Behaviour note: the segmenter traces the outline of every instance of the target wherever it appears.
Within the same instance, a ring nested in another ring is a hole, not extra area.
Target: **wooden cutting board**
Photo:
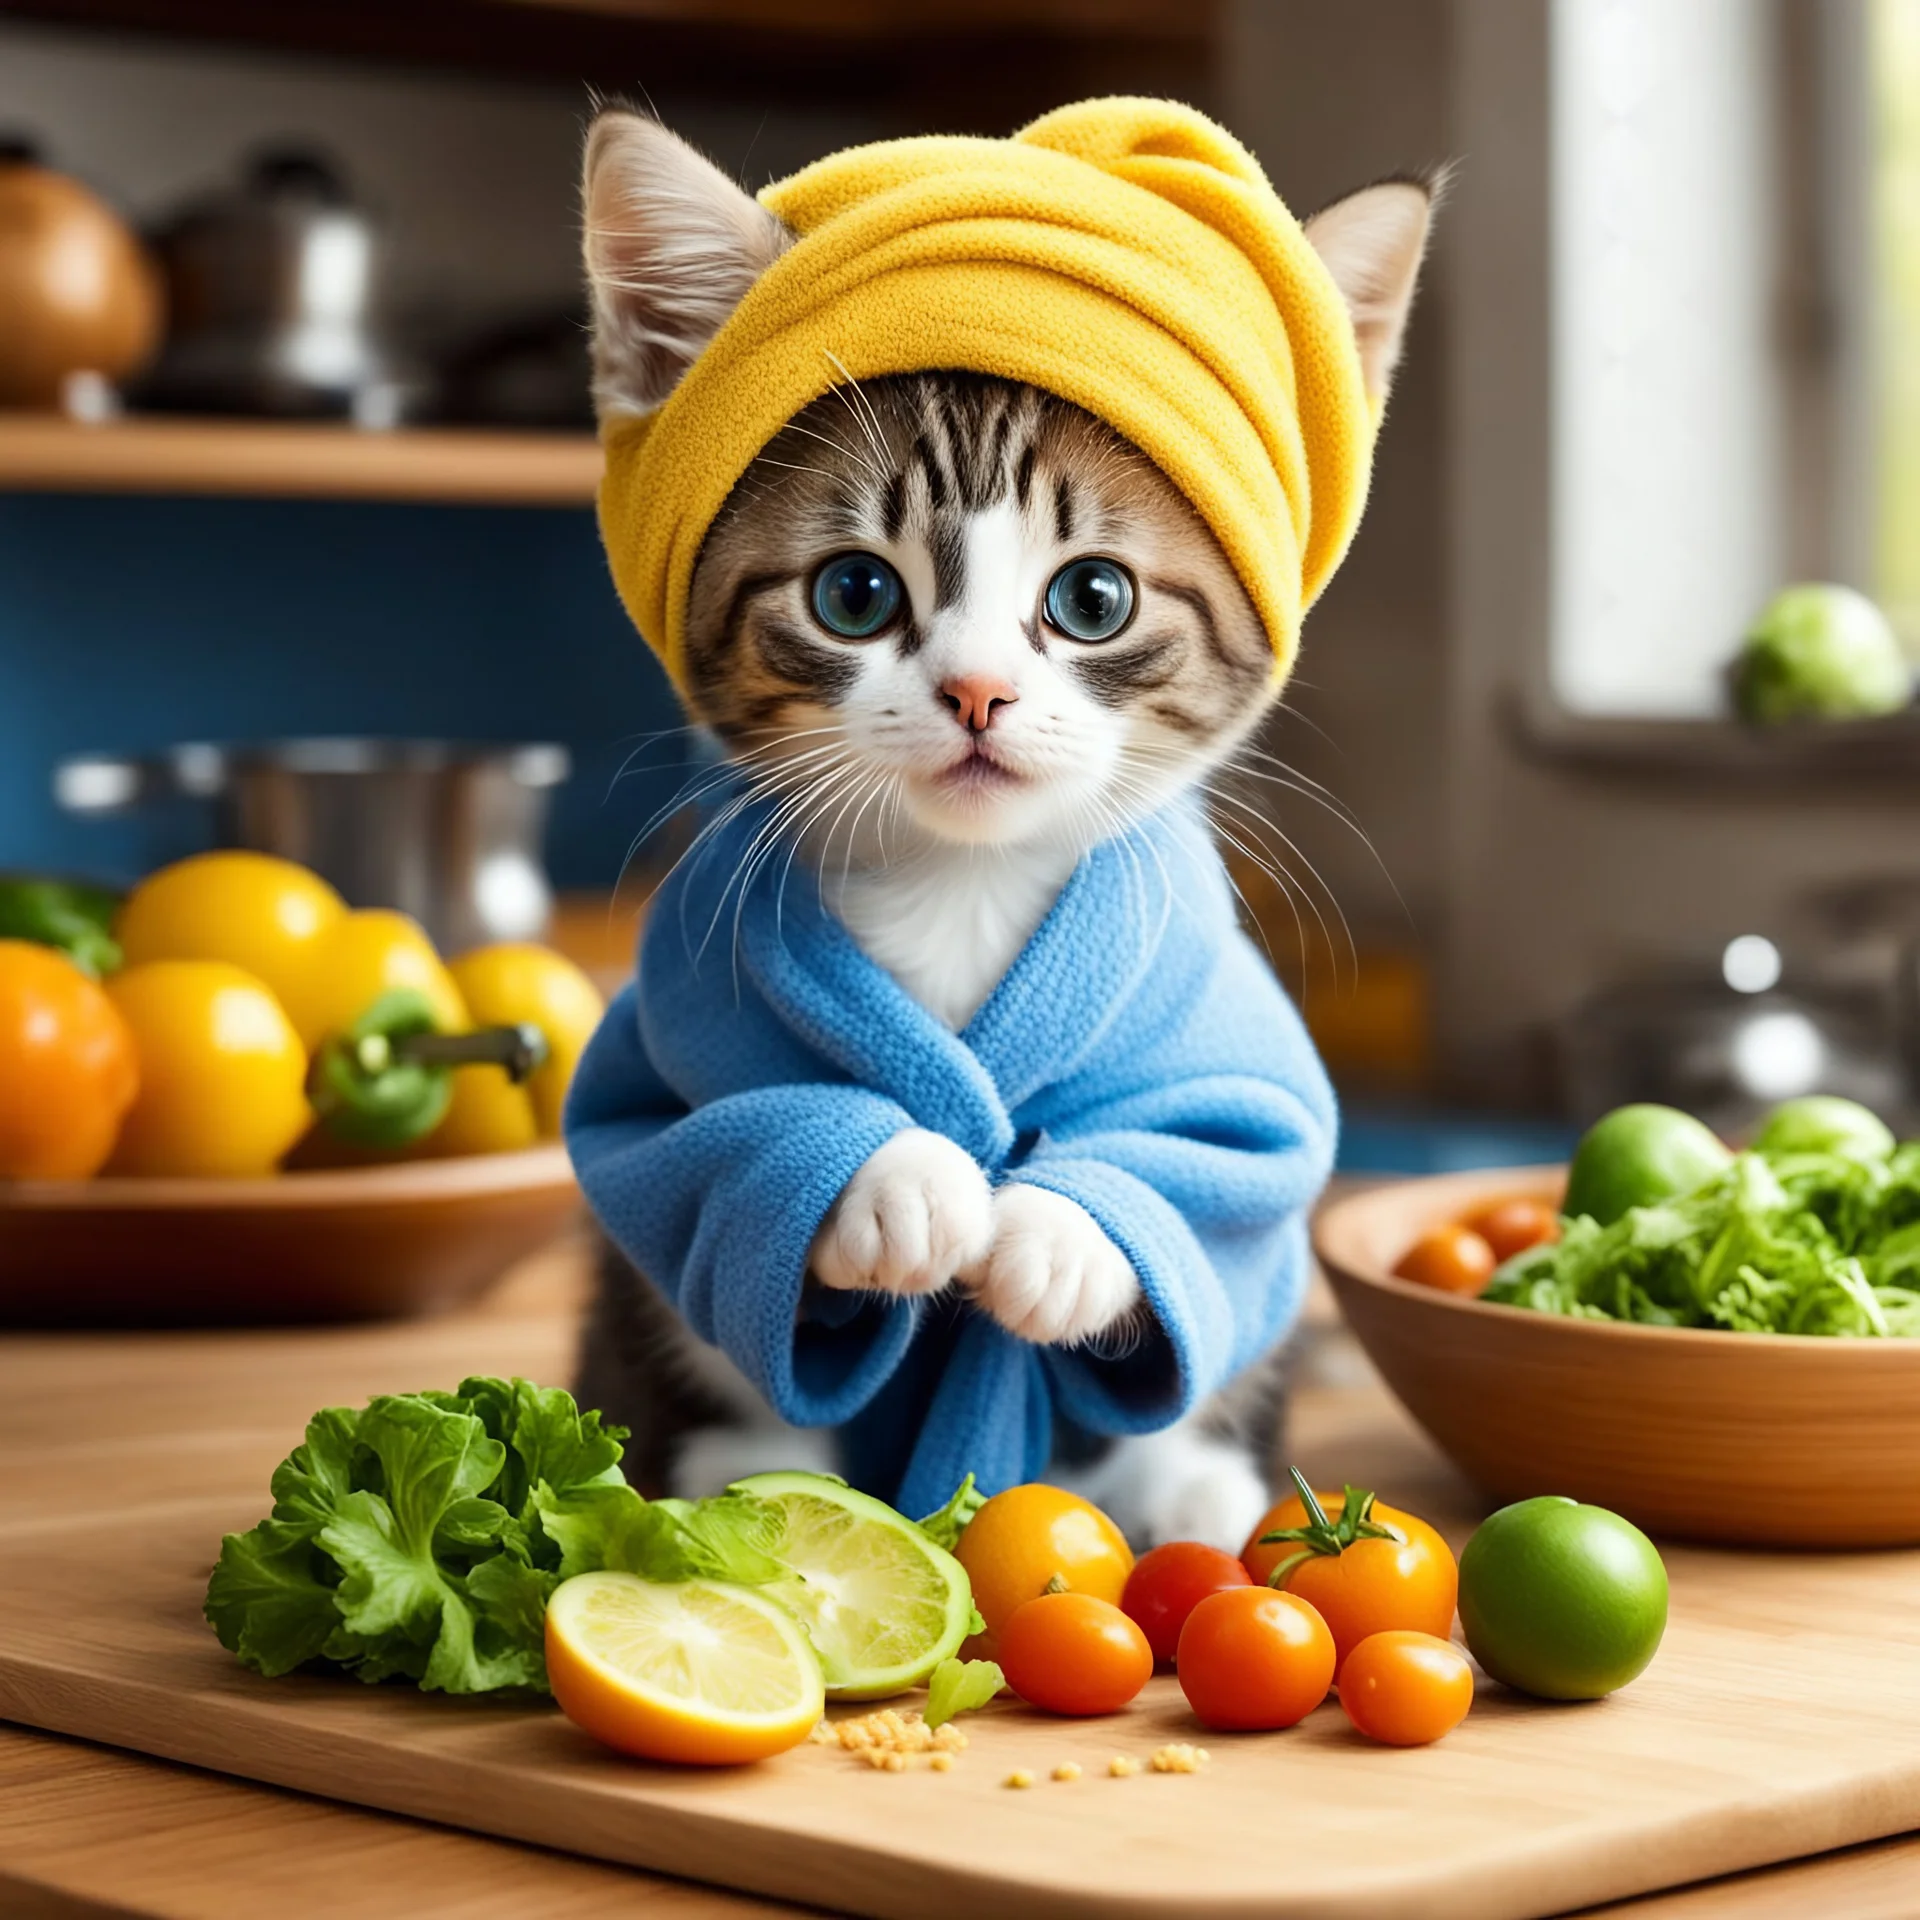
[[[259,1516],[268,1472],[313,1404],[508,1364],[558,1378],[557,1340],[503,1323],[487,1338],[412,1330],[194,1346],[200,1391],[168,1393],[146,1347],[104,1342],[81,1380],[117,1439],[91,1439],[60,1418],[58,1368],[16,1348],[0,1362],[0,1441],[0,1717],[432,1820],[841,1910],[881,1916],[1413,1916],[1486,1920],[1552,1913],[1920,1826],[1919,1554],[1799,1557],[1673,1552],[1674,1620],[1659,1661],[1639,1684],[1604,1704],[1545,1708],[1487,1686],[1469,1721],[1440,1747],[1400,1753],[1365,1746],[1331,1705],[1289,1734],[1231,1737],[1200,1734],[1165,1680],[1123,1717],[1055,1722],[1008,1703],[968,1721],[972,1743],[953,1773],[876,1774],[835,1750],[810,1746],[743,1773],[707,1774],[648,1768],[598,1750],[546,1705],[435,1698],[310,1676],[266,1683],[238,1669],[200,1621],[199,1603],[218,1536]],[[1473,1518],[1459,1486],[1373,1389],[1305,1396],[1298,1420],[1303,1462],[1315,1477],[1366,1476],[1460,1534]],[[1108,1757],[1198,1737],[1213,1756],[1204,1774],[1108,1778]],[[1000,1784],[1015,1766],[1037,1776],[1025,1792]],[[1072,1784],[1047,1778],[1067,1758],[1085,1769]]]

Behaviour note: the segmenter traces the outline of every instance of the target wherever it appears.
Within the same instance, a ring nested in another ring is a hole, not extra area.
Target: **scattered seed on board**
[[[1052,1777],[1055,1781],[1068,1782],[1079,1780],[1082,1775],[1082,1769],[1077,1762],[1066,1761],[1053,1768]]]
[[[1171,1743],[1156,1750],[1151,1757],[1151,1766],[1156,1773],[1192,1774],[1199,1772],[1210,1757],[1207,1750],[1187,1743]]]
[[[1116,1755],[1110,1761],[1108,1771],[1111,1777],[1122,1778],[1134,1776],[1142,1772],[1141,1763],[1135,1758],[1125,1755]]]
[[[936,1751],[930,1756],[929,1765],[931,1770],[944,1773],[952,1770],[954,1763],[952,1755],[944,1751]]]
[[[968,1735],[950,1723],[930,1729],[919,1712],[887,1708],[857,1718],[818,1722],[809,1737],[816,1745],[835,1746],[859,1758],[876,1770],[904,1771],[907,1757],[923,1753],[947,1757],[968,1747]],[[890,1764],[897,1757],[900,1766]]]
[[[1009,1788],[1024,1789],[1032,1786],[1034,1777],[1032,1773],[1025,1769],[1016,1769],[1008,1775],[1003,1784]]]

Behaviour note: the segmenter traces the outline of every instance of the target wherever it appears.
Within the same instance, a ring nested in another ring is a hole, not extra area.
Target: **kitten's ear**
[[[1424,180],[1396,179],[1365,187],[1312,216],[1303,229],[1345,298],[1356,333],[1367,394],[1377,405],[1385,401],[1398,362],[1432,216],[1445,189],[1445,172]]]
[[[759,276],[793,241],[792,232],[685,142],[650,117],[611,109],[595,118],[586,141],[583,181],[583,249],[593,311],[594,394],[601,417],[646,414],[660,405]]]

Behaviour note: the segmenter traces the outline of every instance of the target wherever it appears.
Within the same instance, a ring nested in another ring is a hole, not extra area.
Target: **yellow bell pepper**
[[[349,1030],[382,995],[402,988],[415,990],[426,998],[436,1027],[443,1032],[462,1032],[469,1026],[468,1010],[457,986],[422,929],[408,915],[385,908],[345,913],[309,943],[281,993],[282,1003],[310,1053],[326,1036]]]
[[[437,1156],[509,1150],[559,1137],[562,1108],[575,1067],[605,1009],[600,994],[583,971],[559,953],[530,943],[503,943],[471,951],[451,962],[449,971],[473,1022],[481,1026],[534,1025],[545,1035],[548,1058],[523,1085],[514,1085],[497,1066],[469,1066],[455,1069],[449,1113],[430,1138],[427,1149]]]
[[[269,1175],[313,1118],[304,1090],[308,1054],[277,999],[259,979],[234,965],[208,960],[160,960],[127,967],[104,982],[104,990],[131,1031],[139,1062],[139,1089],[122,1125],[107,1172],[118,1174],[240,1177]]]
[[[194,856],[155,872],[134,889],[120,909],[113,929],[129,966],[160,960],[222,961],[255,975],[283,1002],[317,941],[348,913],[344,901],[322,878],[293,862],[245,851],[220,851]]]

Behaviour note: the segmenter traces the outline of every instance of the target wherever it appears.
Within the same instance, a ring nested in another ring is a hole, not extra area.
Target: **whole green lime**
[[[1753,1143],[1754,1150],[1770,1160],[1802,1153],[1830,1154],[1861,1161],[1880,1161],[1892,1153],[1897,1143],[1892,1131],[1870,1110],[1853,1101],[1835,1096],[1809,1095],[1784,1102],[1771,1111]]]
[[[1580,1141],[1572,1160],[1563,1211],[1569,1218],[1588,1214],[1604,1227],[1635,1207],[1649,1205],[1691,1192],[1723,1170],[1731,1162],[1731,1151],[1697,1119],[1674,1108],[1655,1104],[1631,1104],[1614,1110],[1595,1123]]]
[[[1469,1647],[1488,1675],[1523,1692],[1554,1700],[1597,1699],[1625,1685],[1645,1670],[1661,1642],[1668,1615],[1668,1581],[1660,1554],[1642,1531],[1607,1509],[1544,1495],[1508,1506],[1490,1516],[1468,1542],[1459,1560],[1459,1613]]]

